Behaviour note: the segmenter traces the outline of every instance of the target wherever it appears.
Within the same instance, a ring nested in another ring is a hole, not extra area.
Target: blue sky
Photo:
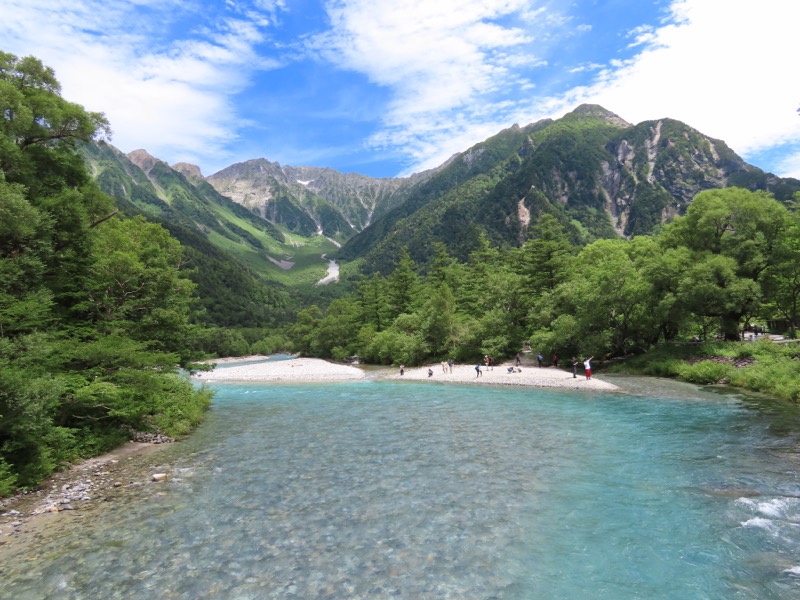
[[[405,175],[439,165],[451,156],[515,123],[524,125],[546,117],[557,118],[584,102],[598,103],[632,123],[667,117],[678,119],[715,138],[722,139],[749,162],[778,175],[800,177],[800,83],[796,45],[800,2],[775,0],[437,0],[4,0],[0,9],[0,50],[22,56],[33,55],[55,69],[65,98],[106,114],[114,132],[112,143],[126,153],[142,147],[167,163],[192,162],[209,175],[233,163],[259,157],[290,165],[315,165],[380,177]]]

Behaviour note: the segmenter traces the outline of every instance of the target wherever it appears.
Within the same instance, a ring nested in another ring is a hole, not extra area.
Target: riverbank
[[[300,358],[270,362],[267,357],[262,357],[264,362],[252,362],[260,357],[250,356],[239,360],[248,364],[236,365],[237,359],[222,359],[216,362],[226,366],[206,372],[198,372],[194,376],[198,381],[237,382],[329,382],[359,380],[367,377],[380,380],[425,381],[441,383],[524,386],[571,389],[608,390],[619,389],[616,385],[595,377],[588,381],[580,372],[576,378],[572,372],[550,367],[524,367],[509,371],[512,363],[496,365],[490,368],[482,367],[479,378],[474,365],[455,365],[444,370],[440,363],[405,369],[402,376],[397,368],[369,368],[368,372],[362,367],[339,364],[317,358]]]
[[[168,445],[136,442],[129,442],[113,451],[85,461],[52,476],[34,491],[19,494],[0,500],[0,563],[5,556],[23,551],[28,544],[34,544],[43,530],[63,521],[79,519],[98,506],[141,492],[148,486],[158,485],[156,461],[146,457]],[[482,367],[482,377],[477,377],[474,365],[455,365],[445,372],[440,364],[405,369],[402,376],[397,368],[382,367],[378,368],[344,365],[320,359],[309,358],[269,361],[267,356],[250,356],[209,361],[224,366],[193,375],[194,379],[205,382],[302,383],[324,383],[364,379],[500,386],[523,386],[551,388],[598,390],[617,390],[618,386],[594,377],[589,381],[581,374],[574,378],[571,372],[553,368],[526,367],[509,373],[509,365],[497,365],[489,369]]]
[[[50,477],[37,488],[27,493],[19,493],[0,500],[0,565],[8,556],[21,554],[34,548],[46,530],[79,521],[97,507],[143,493],[148,486],[160,483],[164,478],[155,477],[160,469],[155,466],[156,460],[153,455],[170,444],[129,442],[116,449],[102,455],[86,460]]]
[[[485,385],[545,387],[550,388],[600,390],[618,390],[618,386],[593,376],[589,381],[581,372],[574,377],[572,372],[550,367],[524,367],[510,371],[513,363],[504,363],[488,368],[482,365],[479,377],[474,365],[455,365],[451,368],[444,369],[441,364],[406,369],[402,376],[397,369],[384,376],[385,379],[400,380],[427,381],[441,383],[451,383]]]
[[[797,340],[773,340],[763,335],[761,340],[750,342],[737,342],[715,341],[690,344],[663,344],[642,355],[630,357],[608,366],[603,372],[676,379],[698,385],[727,385],[744,390],[768,395],[781,400],[800,402],[800,378],[797,373],[800,359],[800,345]]]
[[[283,382],[331,382],[364,379],[366,375],[365,371],[357,367],[333,363],[325,360],[314,358],[298,358],[270,361],[267,356],[249,356],[238,359],[221,359],[207,362],[225,364],[225,368],[218,368],[193,374],[193,378],[200,381]],[[259,358],[264,362],[249,363]],[[235,363],[248,361],[248,364],[239,365]]]

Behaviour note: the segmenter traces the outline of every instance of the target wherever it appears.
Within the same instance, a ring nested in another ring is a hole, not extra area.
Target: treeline
[[[714,338],[738,340],[743,327],[771,319],[782,320],[792,337],[796,331],[800,296],[800,217],[766,193],[732,188],[699,193],[685,215],[664,226],[658,234],[625,239],[602,239],[581,248],[573,244],[558,219],[545,213],[532,228],[528,241],[519,249],[497,250],[484,238],[466,262],[457,261],[437,244],[428,263],[417,265],[407,252],[401,252],[391,273],[362,277],[349,297],[333,301],[325,311],[313,306],[300,313],[290,332],[301,353],[338,359],[356,354],[367,362],[417,364],[432,360],[474,361],[487,354],[497,357],[513,356],[529,341],[534,352],[563,356],[619,357],[647,351],[660,342]]]
[[[110,133],[106,118],[63,99],[53,71],[34,58],[0,54],[0,283],[0,495],[36,484],[64,464],[107,450],[127,440],[132,431],[156,431],[172,436],[184,434],[199,422],[210,401],[209,392],[194,388],[178,369],[191,367],[198,345],[198,331],[191,323],[194,285],[184,269],[185,255],[181,246],[165,229],[140,217],[123,220],[111,198],[97,190],[75,146]]]

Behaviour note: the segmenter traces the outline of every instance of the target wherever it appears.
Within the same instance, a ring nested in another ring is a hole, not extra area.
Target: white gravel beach
[[[574,378],[572,372],[550,367],[522,367],[520,371],[508,372],[511,363],[494,365],[491,369],[481,365],[481,377],[477,376],[475,365],[454,365],[451,374],[448,367],[446,373],[440,364],[405,369],[405,373],[401,376],[396,368],[391,374],[385,377],[389,379],[459,383],[463,384],[524,386],[575,389],[610,390],[620,389],[615,385],[594,377],[588,381],[580,371]],[[433,375],[429,376],[429,368]]]
[[[241,359],[243,361],[250,361],[262,358],[264,362],[249,364],[235,365],[236,359],[221,359],[207,362],[227,365],[223,368],[219,368],[206,372],[198,372],[192,376],[203,381],[294,382],[330,382],[363,379],[366,375],[363,370],[353,366],[343,365],[316,358],[297,358],[286,360],[269,361],[267,357],[248,356]]]
[[[359,367],[339,364],[317,358],[300,358],[270,361],[265,357],[247,357],[240,359],[221,359],[209,362],[227,365],[212,371],[195,373],[194,377],[200,381],[295,382],[324,382],[347,381],[369,378],[386,380],[427,381],[438,383],[527,386],[571,389],[616,390],[618,386],[594,377],[588,381],[581,372],[576,378],[568,371],[550,367],[522,367],[520,372],[508,372],[509,364],[500,364],[488,369],[482,365],[482,375],[477,377],[474,365],[454,365],[451,373],[449,367],[445,373],[440,363],[420,367],[406,368],[402,377],[396,367],[365,370]],[[264,362],[236,365],[237,360],[251,361],[263,358]]]

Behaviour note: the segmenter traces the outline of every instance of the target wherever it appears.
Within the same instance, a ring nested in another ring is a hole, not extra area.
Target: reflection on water
[[[800,593],[800,487],[797,471],[797,428],[774,435],[771,414],[757,410],[738,397],[711,394],[657,380],[628,379],[627,393],[609,394],[367,381],[332,385],[221,385],[207,421],[190,439],[159,454],[171,479],[155,494],[149,494],[62,535],[32,560],[3,566],[2,598],[129,598],[143,593],[160,598],[607,598],[611,599],[796,598]]]

